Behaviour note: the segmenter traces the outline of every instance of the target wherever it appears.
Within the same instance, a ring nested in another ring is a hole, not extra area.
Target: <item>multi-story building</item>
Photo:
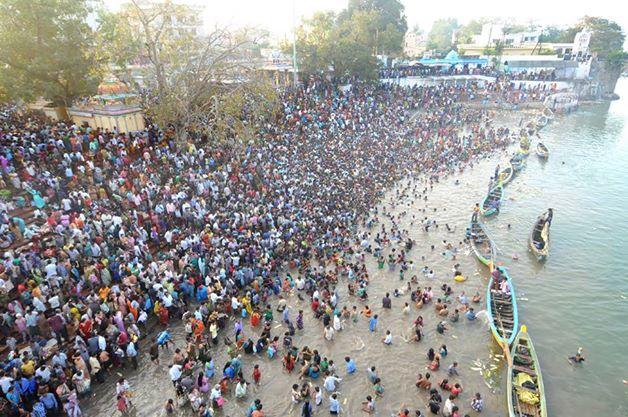
[[[405,55],[411,58],[421,57],[426,50],[427,37],[422,34],[418,34],[413,31],[408,31],[404,38],[404,46],[403,50]]]
[[[151,24],[175,35],[182,35],[203,36],[203,25],[202,14],[204,10],[204,6],[181,0],[170,1],[162,0],[138,0],[134,3],[124,3],[121,7],[121,11],[132,11],[137,5],[146,16],[158,15],[158,18],[154,19]],[[168,13],[163,13],[160,9],[166,7],[172,10]],[[162,21],[166,18],[166,22]]]

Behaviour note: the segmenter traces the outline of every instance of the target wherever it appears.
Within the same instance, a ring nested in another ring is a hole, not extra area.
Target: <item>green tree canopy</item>
[[[543,29],[543,33],[539,38],[540,42],[553,43],[573,42],[574,37],[576,32],[570,33],[570,29],[561,29],[554,26],[549,26],[544,28]]]
[[[297,40],[298,62],[299,71],[308,74],[315,73],[321,71],[326,71],[331,64],[332,60],[332,43],[331,36],[336,24],[337,16],[334,12],[317,12],[310,19],[305,19],[297,30],[296,35]],[[292,53],[292,44],[286,44],[281,48],[287,53]]]
[[[179,25],[175,22],[188,22],[195,18],[195,10],[186,5],[169,1],[157,2],[146,8],[137,0],[132,0],[116,17],[118,27],[110,34],[114,39],[125,35],[114,43],[110,56],[133,57],[143,63],[140,69],[147,93],[143,95],[143,104],[147,115],[160,126],[174,125],[180,138],[184,138],[188,128],[211,135],[218,139],[233,139],[239,137],[251,137],[251,130],[254,122],[271,114],[276,109],[277,101],[276,91],[271,84],[256,68],[256,60],[259,56],[258,40],[266,35],[262,32],[245,30],[231,31],[217,27],[204,36],[199,36],[191,25]],[[140,48],[129,50],[128,43]]]
[[[346,14],[349,18],[356,12],[374,12],[376,16],[376,23],[371,29],[374,33],[375,52],[378,54],[392,54],[402,52],[403,39],[408,29],[404,5],[398,0],[350,0],[348,6],[346,13],[341,14],[341,19]]]
[[[615,22],[607,19],[596,17],[585,16],[582,20],[581,27],[589,28],[592,32],[591,41],[589,47],[590,51],[596,53],[601,57],[606,57],[611,54],[623,51],[623,44],[625,39],[625,35],[622,30],[621,26]]]
[[[603,58],[611,54],[616,55],[623,51],[623,45],[625,36],[620,25],[611,20],[597,17],[585,16],[575,25],[567,29],[562,30],[550,27],[544,29],[543,42],[573,42],[576,34],[586,28],[592,31],[591,40],[589,46],[589,50],[594,53]]]
[[[94,94],[101,79],[101,60],[94,47],[94,34],[86,21],[90,9],[87,0],[1,0],[0,5],[0,82],[4,83],[4,89],[10,97],[31,100],[40,96],[52,101],[56,105],[62,107],[71,105],[78,97]]]
[[[458,43],[473,43],[473,36],[481,34],[482,28],[484,24],[489,22],[491,20],[486,18],[482,18],[480,19],[473,19],[466,24],[461,26],[458,30],[456,36]]]
[[[357,11],[351,15],[350,19],[342,19],[333,29],[330,39],[333,40],[333,45],[329,45],[331,62],[333,66],[335,74],[340,76],[347,75],[356,75],[363,79],[373,79],[376,75],[377,62],[374,53],[373,46],[375,39],[375,34],[372,30],[377,20],[377,15],[375,12]]]
[[[299,70],[306,74],[325,72],[332,68],[335,75],[357,75],[366,79],[373,78],[376,74],[377,62],[375,57],[376,41],[376,32],[372,30],[377,24],[378,16],[376,12],[357,10],[348,17],[330,12],[318,12],[312,18],[304,20],[302,24],[297,31],[297,53]],[[291,45],[286,45],[282,48],[287,52],[291,51]],[[386,31],[379,35],[384,36]]]
[[[455,18],[448,18],[446,19],[441,19],[435,20],[428,35],[427,45],[429,49],[435,49],[441,52],[446,52],[452,48],[452,38],[453,32],[460,26]]]

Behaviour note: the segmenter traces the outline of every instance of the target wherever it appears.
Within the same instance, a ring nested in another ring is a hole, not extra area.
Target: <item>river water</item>
[[[520,323],[526,324],[540,356],[550,415],[559,417],[591,415],[628,416],[628,386],[621,381],[628,378],[625,356],[628,342],[628,255],[626,248],[628,232],[625,203],[628,190],[628,79],[620,80],[617,90],[622,99],[611,103],[586,106],[570,116],[560,117],[542,131],[540,136],[551,152],[547,163],[531,155],[525,168],[507,187],[500,215],[486,224],[499,250],[499,261],[508,267],[518,295]],[[307,345],[336,362],[343,378],[339,398],[346,416],[362,416],[360,401],[373,392],[365,371],[367,367],[376,366],[386,392],[376,403],[376,415],[389,416],[402,406],[427,412],[427,394],[414,388],[417,372],[425,373],[427,348],[447,344],[449,351],[441,370],[457,360],[461,375],[451,381],[461,382],[465,391],[456,402],[463,412],[475,415],[468,406],[474,393],[480,392],[485,402],[484,416],[506,416],[505,364],[496,356],[499,352],[483,320],[454,322],[444,336],[434,331],[438,320],[432,305],[404,316],[401,309],[408,297],[393,298],[392,310],[381,309],[382,294],[404,286],[411,275],[418,274],[420,286],[433,286],[435,297],[441,296],[440,285],[451,285],[456,294],[463,290],[470,295],[478,291],[484,295],[488,270],[476,261],[465,246],[454,260],[443,252],[443,239],[457,244],[464,236],[473,204],[482,200],[496,162],[506,163],[506,153],[478,163],[463,173],[439,182],[428,194],[428,201],[416,198],[410,190],[404,198],[395,195],[407,182],[389,193],[382,204],[396,214],[407,211],[400,224],[417,243],[408,256],[415,266],[401,283],[398,273],[378,269],[373,257],[366,256],[371,280],[368,304],[380,315],[378,330],[372,335],[365,319],[350,324],[330,342],[323,338],[322,325],[313,319],[307,304],[292,296],[289,301],[292,319],[300,308],[306,312],[305,330],[297,333],[293,342],[298,346]],[[242,417],[253,398],[261,398],[267,416],[299,415],[298,410],[291,410],[290,387],[301,380],[282,371],[280,360],[245,356],[243,372],[250,379],[253,364],[258,363],[263,374],[261,386],[250,389],[248,398],[241,402],[229,395],[222,416]],[[167,372],[171,357],[164,352],[157,367],[143,356],[138,372],[124,372],[135,392],[133,415],[142,416],[161,415],[166,400],[175,396]],[[551,253],[547,262],[541,265],[527,252],[527,237],[537,215],[549,207],[554,208]],[[115,375],[110,375],[104,385],[96,387],[94,396],[83,403],[87,416],[115,416]],[[425,340],[406,343],[412,321],[419,313],[425,318]],[[345,282],[341,280],[339,305],[363,307],[363,303],[348,297]],[[574,367],[566,361],[581,346],[587,359],[584,366]],[[357,362],[358,374],[346,376],[342,358],[348,354]],[[425,216],[436,221],[441,227],[424,232],[417,221]],[[467,279],[463,284],[452,281],[452,268],[457,262]],[[224,365],[226,355],[222,344],[215,354],[217,371]],[[184,348],[183,332],[180,327],[173,329],[177,346]],[[385,346],[379,341],[389,329],[394,337],[392,346]],[[432,280],[419,272],[424,264],[435,271]],[[446,376],[445,370],[432,372],[434,384]],[[282,335],[284,330],[279,322],[273,323],[273,335]],[[327,397],[317,414],[327,415]],[[189,408],[181,407],[177,415],[191,415]],[[445,223],[455,230],[446,232]],[[312,384],[323,385],[320,379]]]

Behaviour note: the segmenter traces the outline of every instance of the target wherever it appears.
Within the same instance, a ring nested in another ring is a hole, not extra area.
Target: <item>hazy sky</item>
[[[628,30],[628,8],[620,5],[626,3],[621,0],[529,0],[523,1],[501,0],[452,0],[440,2],[432,2],[421,0],[401,0],[405,6],[407,19],[410,27],[417,24],[425,31],[429,31],[433,20],[444,17],[456,17],[460,23],[479,17],[509,17],[524,23],[532,19],[542,24],[570,25],[586,14],[614,19],[621,25],[624,31]],[[293,1],[296,9],[297,22],[303,17],[307,17],[320,10],[333,10],[338,11],[346,7],[348,0],[186,0],[189,3],[201,4],[205,5],[204,19],[205,25],[209,27],[215,24],[240,26],[247,25],[265,27],[278,36],[290,35],[293,17]],[[128,0],[104,0],[106,4],[114,9]]]

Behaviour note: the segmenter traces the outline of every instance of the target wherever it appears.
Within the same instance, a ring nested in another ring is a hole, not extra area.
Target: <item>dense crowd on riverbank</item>
[[[202,136],[183,143],[154,126],[132,135],[53,123],[32,115],[9,114],[0,124],[2,187],[31,202],[35,224],[13,214],[25,203],[16,198],[1,201],[0,230],[4,250],[0,284],[5,290],[0,327],[6,346],[0,379],[5,411],[10,415],[53,416],[57,415],[80,416],[80,398],[90,394],[92,381],[102,381],[107,372],[144,359],[145,350],[158,359],[160,343],[167,344],[167,333],[160,333],[160,341],[145,339],[147,322],[153,315],[164,329],[173,321],[183,319],[189,327],[189,348],[173,358],[170,375],[178,390],[197,391],[196,410],[209,416],[208,404],[219,407],[224,384],[238,384],[239,358],[224,365],[234,376],[225,379],[206,396],[214,371],[205,371],[187,387],[180,385],[186,372],[200,361],[209,370],[210,344],[218,342],[218,333],[230,315],[261,321],[268,317],[270,300],[296,287],[313,303],[312,312],[324,322],[342,313],[334,302],[336,282],[345,278],[354,285],[357,297],[365,293],[369,281],[362,258],[351,256],[364,242],[353,231],[386,190],[405,175],[419,173],[437,176],[460,170],[471,161],[510,144],[509,129],[495,128],[485,110],[461,107],[460,102],[509,93],[496,85],[487,90],[474,85],[403,88],[392,86],[355,85],[344,93],[333,85],[313,80],[297,93],[284,93],[282,113],[274,121],[260,127],[254,142],[231,145],[212,143]],[[317,361],[290,353],[293,346],[279,346],[279,337],[264,325],[256,343],[231,335],[234,348],[283,350],[284,364],[298,361],[307,376]],[[117,393],[121,412],[128,406],[127,386],[121,379]],[[251,415],[262,416],[261,406],[252,404]],[[405,262],[402,255],[393,264]]]

